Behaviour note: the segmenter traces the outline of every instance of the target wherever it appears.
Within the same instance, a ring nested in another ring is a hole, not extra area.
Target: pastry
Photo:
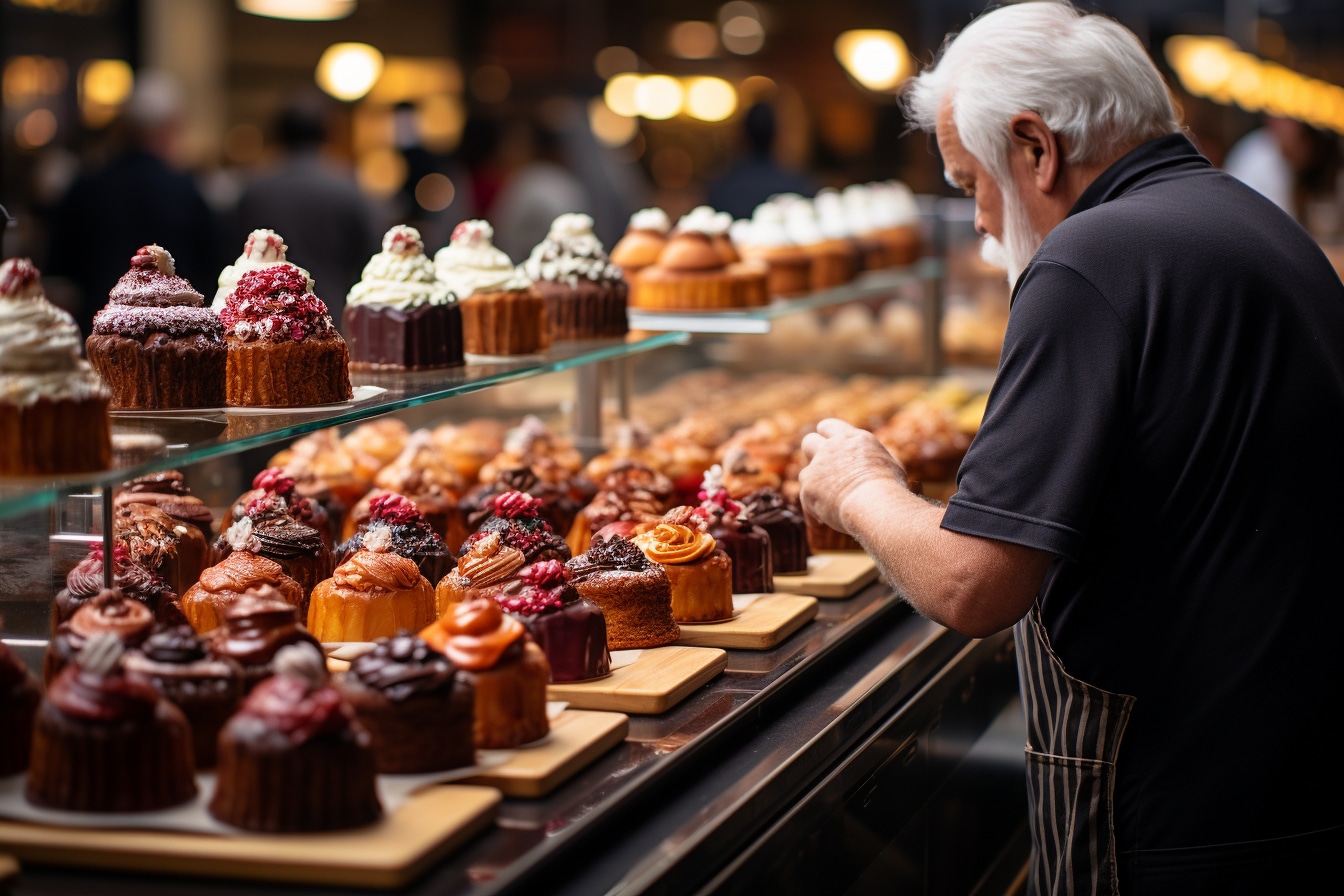
[[[258,229],[251,232],[247,238],[242,252],[236,261],[222,270],[218,279],[218,287],[213,299],[211,309],[217,313],[221,313],[243,274],[287,264],[287,247],[280,235],[269,229]],[[312,281],[306,270],[299,268],[311,286]]]
[[[458,560],[455,570],[439,579],[435,591],[436,619],[449,612],[453,604],[465,599],[467,592],[474,589],[479,593],[490,595],[517,576],[526,563],[523,551],[505,544],[498,532],[492,532],[475,540]]]
[[[734,307],[749,307],[767,305],[770,299],[768,287],[768,266],[762,261],[745,257],[739,250],[739,240],[731,234],[734,222],[730,213],[716,211],[708,206],[698,206],[682,217],[678,223],[676,232],[689,231],[702,232],[707,236],[723,267],[730,291],[730,305]]]
[[[126,654],[122,661],[128,678],[133,681],[147,683],[182,711],[190,726],[195,767],[199,769],[213,768],[216,758],[216,744],[219,733],[226,721],[237,709],[243,697],[243,675],[241,667],[235,661],[209,656],[203,643],[188,624],[159,630],[151,635],[137,650]]]
[[[250,533],[247,524],[237,524],[229,530],[238,546],[221,561],[203,571],[198,581],[180,598],[181,613],[197,633],[206,633],[223,625],[227,609],[245,594],[263,586],[273,587],[275,597],[294,608],[306,619],[308,602],[301,584],[286,574],[279,562],[249,551]]]
[[[888,265],[903,266],[913,264],[923,253],[923,236],[920,224],[920,210],[912,192],[906,184],[896,179],[869,184],[873,222],[876,238],[884,244]]]
[[[264,585],[250,590],[226,606],[223,612],[223,625],[203,634],[203,639],[211,655],[235,661],[243,668],[244,692],[250,692],[255,685],[275,672],[274,662],[277,652],[286,646],[303,643],[320,649],[320,644],[301,623],[297,609],[282,600],[274,588]]]
[[[141,503],[126,503],[114,509],[114,537],[128,548],[130,559],[142,565],[162,578],[175,593],[180,595],[195,582],[210,560],[209,545],[199,528],[175,519],[154,505]],[[156,612],[167,611],[168,607],[155,607]]]
[[[376,787],[375,762],[368,733],[353,719],[353,711],[330,683],[321,650],[309,645],[293,645],[282,649],[276,658],[275,676],[257,686],[220,733],[215,791],[208,808],[210,815],[228,825],[253,832],[274,833],[327,831],[358,827],[376,822],[383,814]]]
[[[916,400],[909,403],[895,413],[887,423],[874,430],[874,435],[900,463],[911,481],[922,483],[943,483],[955,480],[957,470],[969,447],[971,439],[958,425],[956,411],[950,405],[931,400]]]
[[[228,405],[255,407],[305,407],[345,401],[352,397],[348,368],[347,345],[332,323],[326,306],[311,290],[311,282],[300,268],[287,264],[244,273],[220,314],[228,350],[226,388]]]
[[[732,591],[739,594],[774,592],[772,554],[769,536],[750,519],[742,504],[731,498],[723,485],[722,467],[714,465],[706,473],[700,494],[700,508],[707,513],[708,532],[731,561]]]
[[[571,582],[580,595],[602,607],[606,619],[608,647],[613,650],[652,648],[674,642],[680,637],[680,630],[673,617],[671,584],[663,567],[653,562],[631,541],[618,535],[607,538],[597,536],[586,552],[570,560],[566,565]]]
[[[365,539],[362,549],[335,569],[331,578],[319,583],[311,595],[308,618],[308,629],[320,642],[363,642],[392,636],[403,630],[417,631],[436,619],[433,587],[421,574],[415,562],[390,551],[390,533],[382,529],[384,534]]]
[[[502,421],[488,418],[476,418],[461,424],[443,424],[433,429],[433,439],[446,459],[457,469],[463,480],[470,483],[479,481],[480,470],[489,460],[501,451],[508,428]]]
[[[387,416],[359,424],[339,441],[353,464],[353,475],[367,484],[371,484],[377,472],[396,458],[404,448],[411,432],[406,423],[395,417]]]
[[[650,560],[661,565],[666,572],[672,589],[672,608],[675,621],[681,624],[720,621],[733,615],[732,562],[708,533],[705,514],[694,508],[683,506],[672,509],[657,525],[631,539]]]
[[[426,256],[418,229],[400,224],[390,229],[383,238],[381,252],[373,256],[363,269],[361,280],[350,289],[342,317],[342,329],[348,339],[352,369],[396,369],[419,370],[463,365],[462,311],[454,294],[436,278],[434,262]]]
[[[213,540],[213,514],[201,499],[192,494],[182,473],[176,470],[166,470],[145,475],[125,482],[116,492],[114,498],[114,508],[133,503],[149,504],[156,507],[174,519],[198,529],[207,543]]]
[[[114,559],[113,586],[121,590],[124,595],[143,603],[160,623],[172,624],[181,619],[177,595],[163,579],[131,558],[129,549],[121,541],[113,541]],[[92,547],[88,556],[75,565],[66,576],[66,587],[56,594],[51,606],[51,634],[55,635],[60,626],[71,618],[77,610],[102,592],[104,583],[103,572],[104,548],[100,544]]]
[[[748,240],[739,247],[743,257],[763,262],[768,268],[768,290],[771,296],[790,297],[806,294],[811,289],[811,256],[794,242],[784,225],[783,211],[776,203],[766,202],[757,206],[752,216]]]
[[[580,595],[569,581],[565,564],[557,560],[546,560],[523,568],[514,579],[495,592],[494,597],[504,611],[521,622],[546,655],[553,682],[576,682],[600,677],[611,673],[611,660],[607,642],[607,627],[602,607]]]
[[[475,764],[474,731],[474,688],[464,676],[459,676],[453,662],[415,635],[404,633],[378,641],[372,650],[354,660],[346,673],[336,679],[336,687],[354,711],[355,718],[370,734],[377,772],[384,774],[415,774],[459,768]]]
[[[482,467],[479,474],[480,484],[470,489],[463,499],[467,529],[474,532],[489,514],[494,500],[500,494],[511,491],[525,492],[540,500],[540,514],[558,532],[569,532],[580,509],[588,503],[596,492],[596,486],[579,472],[583,464],[582,457],[569,440],[557,436],[536,417],[529,415],[521,424],[508,432],[502,450]]]
[[[95,636],[106,633],[114,634],[126,648],[136,648],[146,640],[157,627],[153,613],[146,605],[114,588],[101,590],[98,595],[76,610],[69,620],[61,625],[48,643],[43,660],[43,682],[49,685],[55,678]]]
[[[787,201],[775,200],[782,207],[784,227],[789,237],[810,260],[809,287],[811,291],[821,291],[848,283],[857,272],[858,254],[854,244],[842,234],[838,236],[829,236],[824,232],[813,203],[801,197],[792,197]]]
[[[34,716],[41,698],[39,682],[20,657],[0,640],[0,780],[28,768],[32,737]]]
[[[526,493],[510,491],[495,496],[487,506],[489,515],[466,541],[459,552],[459,557],[471,550],[472,544],[496,532],[504,544],[522,551],[528,563],[549,559],[568,560],[572,555],[567,544],[541,515],[541,501]]]
[[[413,502],[429,525],[442,536],[451,550],[456,550],[468,534],[465,513],[459,504],[466,485],[454,467],[439,452],[428,429],[422,429],[412,433],[398,457],[379,471],[373,480],[376,488],[404,496]]]
[[[586,214],[570,213],[555,218],[545,240],[536,246],[522,267],[546,301],[551,341],[557,341],[624,336],[628,330],[626,307],[628,287],[620,268],[611,263],[593,229],[593,219]]]
[[[809,549],[811,553],[843,551],[864,551],[862,545],[849,534],[832,528],[823,523],[804,510],[804,518],[806,527]]]
[[[104,633],[92,638],[75,659],[51,682],[34,722],[33,750],[25,789],[26,800],[40,807],[81,812],[141,812],[181,805],[197,795],[190,726],[182,712],[149,685],[129,678],[121,665],[125,646],[114,634]]]
[[[92,334],[86,341],[87,358],[112,393],[112,409],[218,408],[224,405],[227,354],[219,315],[203,306],[203,296],[175,272],[173,257],[158,244],[141,247],[132,258],[130,269],[111,290],[108,305],[94,316]]]
[[[258,475],[254,482],[259,488],[260,496],[252,499],[242,510],[242,516],[214,543],[214,555],[218,563],[241,544],[252,553],[274,560],[302,586],[305,596],[309,595],[318,582],[329,577],[334,564],[332,554],[318,529],[302,520],[314,521],[316,511],[308,500],[296,494],[293,481],[272,468]]]
[[[621,268],[627,278],[632,278],[640,271],[656,263],[667,242],[671,223],[666,213],[660,207],[639,210],[630,217],[625,235],[612,247],[611,262]]]
[[[463,339],[466,352],[483,355],[518,355],[539,352],[549,347],[550,337],[545,300],[527,276],[516,269],[506,254],[493,245],[493,228],[482,219],[459,223],[453,232],[451,242],[436,253],[434,261],[439,280],[458,298],[463,320]]]
[[[566,541],[575,555],[587,550],[594,533],[629,535],[639,523],[657,522],[672,506],[673,487],[671,480],[634,460],[617,461],[603,479],[598,492],[577,518]]]
[[[510,749],[539,739],[549,732],[549,721],[546,710],[546,687],[552,674],[544,652],[528,635],[522,623],[504,613],[492,598],[470,596],[419,634],[430,646],[446,655],[475,689],[474,739],[477,749]]]
[[[0,476],[31,476],[86,472],[106,469],[112,460],[109,408],[110,394],[89,365],[79,357],[80,330],[70,315],[47,301],[36,269],[28,258],[12,258],[0,263]]]
[[[631,307],[655,310],[710,310],[737,307],[744,303],[742,288],[729,274],[726,266],[706,231],[685,229],[684,223],[662,250],[657,263],[641,270],[631,285],[629,303]]]
[[[319,530],[328,544],[332,545],[346,537],[344,531],[350,510],[371,487],[373,473],[365,475],[359,462],[347,448],[335,427],[316,431],[295,441],[290,447],[271,458],[267,469],[279,468],[279,475],[292,480],[295,495],[307,499],[311,506],[306,510],[291,497],[292,509],[301,511],[298,515],[301,521]],[[243,506],[260,495],[260,490],[242,495],[235,505],[234,520],[239,514],[238,502]]]
[[[772,570],[775,575],[807,573],[808,568],[807,558],[810,554],[807,524],[799,505],[788,499],[777,488],[763,487],[748,494],[740,500],[750,520],[767,534],[770,543]]]
[[[436,582],[453,570],[455,563],[454,556],[443,540],[429,525],[414,504],[404,496],[392,493],[385,493],[371,499],[368,517],[350,539],[337,548],[338,563],[343,563],[362,548],[366,539],[382,539],[386,533],[390,551],[415,562],[422,575],[431,582]]]
[[[606,445],[606,450],[590,459],[582,469],[582,475],[590,481],[599,484],[616,465],[624,461],[633,461],[650,469],[657,469],[660,460],[650,447],[654,435],[648,427],[639,421],[623,421],[615,427]]]
[[[498,452],[481,467],[477,478],[480,483],[495,482],[504,470],[514,469],[521,465],[533,466],[544,460],[550,461],[556,468],[571,476],[580,472],[584,464],[582,456],[570,440],[556,433],[535,415],[526,415],[518,426],[508,429]]]

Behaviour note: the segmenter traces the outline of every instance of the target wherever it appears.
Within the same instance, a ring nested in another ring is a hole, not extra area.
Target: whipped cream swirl
[[[405,310],[426,305],[441,305],[454,303],[457,297],[437,277],[434,262],[424,254],[420,232],[412,227],[399,225],[390,229],[383,239],[382,251],[374,255],[363,269],[361,280],[352,287],[347,297],[347,305],[380,305]]]
[[[493,245],[493,229],[487,221],[477,219],[462,222],[455,228],[450,243],[435,254],[434,262],[440,280],[461,299],[479,292],[501,292],[527,290],[532,287],[532,280],[514,266],[507,254]]]
[[[218,287],[211,308],[218,313],[223,310],[229,296],[236,288],[239,278],[245,273],[287,263],[287,247],[280,235],[270,229],[257,229],[249,234],[242,253],[234,263],[225,267],[219,276]],[[299,268],[308,280],[308,290],[312,290],[315,284],[307,271]]]

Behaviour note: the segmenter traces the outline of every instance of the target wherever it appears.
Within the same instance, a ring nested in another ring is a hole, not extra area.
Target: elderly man
[[[811,460],[801,475],[803,505],[823,522],[856,535],[908,602],[927,617],[976,638],[1014,626],[1027,728],[1027,778],[1032,839],[1032,893],[1307,893],[1309,881],[1337,878],[1332,862],[1344,839],[1344,770],[1330,734],[1344,675],[1344,590],[1334,561],[1344,530],[1336,513],[1344,500],[1344,287],[1310,237],[1270,202],[1211,166],[1183,135],[1162,79],[1135,36],[1114,22],[1058,2],[1026,2],[988,12],[963,30],[906,90],[907,109],[919,128],[935,132],[948,179],[974,198],[987,256],[1003,260],[1015,288],[1002,358],[981,428],[960,470],[957,494],[942,508],[908,492],[904,473],[872,436],[836,420],[823,421],[802,445]]]

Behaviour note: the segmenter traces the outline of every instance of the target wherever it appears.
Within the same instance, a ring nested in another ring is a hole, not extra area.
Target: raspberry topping
[[[542,500],[522,492],[510,491],[496,496],[493,500],[493,511],[496,515],[505,519],[516,519],[520,517],[539,517]]]
[[[394,525],[414,524],[423,520],[422,515],[414,503],[404,496],[394,493],[389,493],[375,498],[369,503],[370,522],[384,522]]]
[[[0,269],[0,296],[9,297],[15,297],[23,290],[36,284],[39,280],[39,272],[30,259],[25,257],[18,257],[8,260]]]
[[[257,474],[252,483],[254,488],[286,497],[295,488],[295,480],[286,474],[282,468],[276,467],[270,467]]]
[[[247,517],[257,517],[272,509],[278,509],[301,521],[306,521],[312,517],[312,507],[310,502],[295,491],[295,480],[281,468],[271,467],[260,472],[253,480],[253,488],[264,491],[263,495],[250,502],[245,509]]]
[[[333,328],[326,305],[319,298],[308,291],[308,278],[296,265],[283,263],[247,272],[241,276],[220,317],[225,328],[236,337],[246,340],[261,338],[301,341],[313,334],[330,332]]]
[[[558,585],[563,585],[567,580],[567,575],[564,563],[557,560],[545,560],[533,564],[520,571],[519,578],[529,585],[540,588],[552,588]]]

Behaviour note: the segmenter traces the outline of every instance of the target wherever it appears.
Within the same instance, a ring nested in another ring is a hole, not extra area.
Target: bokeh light
[[[681,111],[684,100],[684,92],[682,86],[676,79],[667,75],[655,74],[641,79],[634,92],[634,105],[638,114],[651,120],[663,120],[673,118]]]
[[[318,62],[315,79],[319,87],[333,97],[345,101],[358,100],[368,93],[380,76],[383,68],[383,54],[373,46],[362,43],[336,43],[327,48]]]
[[[715,122],[729,118],[736,110],[738,101],[737,92],[729,82],[715,77],[701,77],[692,79],[686,93],[686,112],[693,117],[704,121]]]

